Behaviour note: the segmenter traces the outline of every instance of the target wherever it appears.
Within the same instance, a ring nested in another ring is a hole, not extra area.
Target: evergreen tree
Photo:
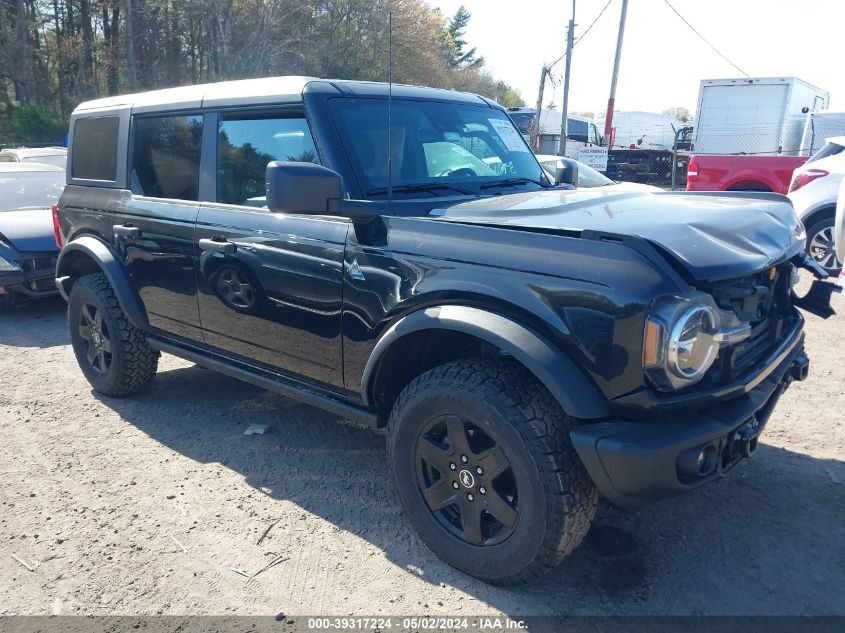
[[[475,47],[469,50],[464,50],[468,43],[463,39],[465,31],[472,15],[461,5],[449,22],[448,31],[455,45],[455,51],[449,64],[454,68],[470,68],[477,69],[484,65],[483,57],[477,57]]]

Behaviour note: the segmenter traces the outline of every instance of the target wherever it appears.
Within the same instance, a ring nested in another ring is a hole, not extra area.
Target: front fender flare
[[[495,346],[512,356],[532,372],[549,391],[568,415],[581,419],[594,419],[607,417],[609,413],[605,400],[598,390],[572,360],[545,339],[524,326],[504,316],[475,307],[454,305],[444,305],[421,309],[402,318],[390,327],[379,340],[372,351],[364,370],[362,380],[362,395],[367,406],[372,405],[371,386],[380,359],[393,344],[405,335],[424,330],[439,329],[455,331],[474,336]]]
[[[147,329],[148,325],[146,313],[140,300],[131,285],[126,272],[109,247],[102,241],[92,236],[82,236],[73,240],[63,247],[59,255],[56,270],[56,283],[62,296],[67,300],[69,296],[71,286],[77,275],[74,275],[73,260],[76,254],[81,254],[94,262],[107,278],[114,292],[123,311],[134,326],[140,329]]]

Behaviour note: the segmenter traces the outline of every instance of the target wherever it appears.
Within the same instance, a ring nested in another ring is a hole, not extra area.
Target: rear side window
[[[77,120],[74,127],[72,146],[71,176],[75,179],[83,179],[105,181],[115,181],[117,170],[117,153],[119,118],[115,116],[105,116],[101,117],[83,118]]]
[[[147,196],[186,200],[197,200],[203,117],[199,115],[138,118],[133,121],[134,135],[132,170],[130,176],[132,191]]]
[[[845,146],[840,145],[836,143],[832,143],[828,142],[817,152],[807,160],[805,164],[809,163],[841,153],[845,150]]]

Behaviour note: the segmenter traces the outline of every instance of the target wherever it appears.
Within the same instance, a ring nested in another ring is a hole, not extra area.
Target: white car
[[[840,184],[836,207],[835,230],[834,234],[837,257],[840,262],[845,261],[845,178],[843,178]]]
[[[583,188],[606,187],[610,191],[663,191],[658,187],[644,184],[627,182],[615,182],[596,170],[580,162],[568,159],[577,163],[578,169],[576,188]],[[553,181],[558,168],[564,166],[559,155],[536,155],[538,162],[549,174]]]
[[[825,145],[802,165],[793,172],[788,194],[796,211],[804,224],[807,234],[807,252],[830,274],[837,277],[842,269],[842,260],[836,256],[834,234],[835,212],[839,187],[845,173],[845,136],[827,138]]]

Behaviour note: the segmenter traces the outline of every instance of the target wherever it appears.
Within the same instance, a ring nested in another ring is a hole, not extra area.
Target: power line
[[[613,0],[609,0],[604,6],[597,16],[593,21],[581,35],[577,38],[573,44],[573,48],[583,39],[591,29],[602,16],[607,9],[609,7]]]
[[[747,77],[751,76],[744,71],[722,53],[712,44],[683,17],[668,0],[664,0],[665,4],[701,39],[705,43],[715,52],[738,71]]]
[[[582,34],[575,40],[573,44],[573,49],[592,28],[601,17],[613,1],[614,0],[608,0],[608,1],[596,17]],[[549,70],[558,63],[566,56],[566,52],[558,58],[547,66]]]

